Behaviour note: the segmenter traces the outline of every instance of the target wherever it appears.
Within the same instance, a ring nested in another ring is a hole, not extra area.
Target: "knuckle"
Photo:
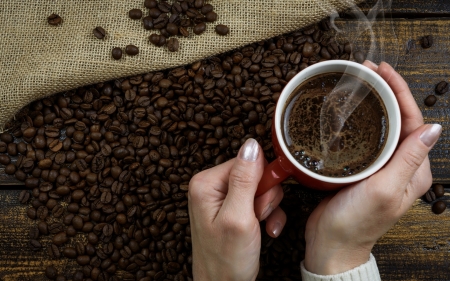
[[[424,160],[422,156],[419,152],[412,150],[407,150],[403,155],[403,161],[406,165],[408,169],[413,169],[415,170],[419,168],[417,167],[420,167],[423,161]]]
[[[193,177],[192,178],[189,183],[188,194],[188,199],[192,201],[197,202],[201,200],[203,192],[202,191],[202,187],[205,181],[205,179],[202,173],[198,173],[200,174],[197,174]]]
[[[235,184],[242,185],[246,186],[251,184],[255,181],[254,178],[253,174],[246,171],[245,167],[239,165],[232,170],[230,174],[230,178]]]
[[[244,218],[237,218],[239,217],[234,218],[228,217],[228,218],[224,220],[223,225],[224,231],[237,236],[243,235],[249,231],[251,227],[248,221]]]

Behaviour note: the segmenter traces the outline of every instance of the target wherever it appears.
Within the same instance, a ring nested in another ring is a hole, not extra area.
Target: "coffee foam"
[[[344,176],[358,173],[375,161],[383,147],[387,132],[386,111],[377,93],[368,85],[356,77],[339,73],[328,73],[311,78],[296,89],[291,96],[284,113],[284,139],[292,155],[304,166],[326,176]],[[339,89],[335,88],[339,81]]]

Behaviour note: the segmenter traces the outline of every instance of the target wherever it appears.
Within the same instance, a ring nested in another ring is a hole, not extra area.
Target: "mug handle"
[[[280,183],[292,174],[289,168],[283,167],[283,160],[279,157],[265,167],[262,177],[260,181],[256,192],[255,197],[259,196],[263,194],[276,185]]]

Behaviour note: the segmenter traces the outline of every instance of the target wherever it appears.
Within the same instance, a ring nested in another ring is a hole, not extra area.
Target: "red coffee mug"
[[[392,90],[382,77],[375,72],[364,66],[355,62],[340,60],[333,60],[315,64],[298,73],[286,86],[281,94],[277,103],[273,119],[272,134],[272,139],[274,150],[277,156],[276,160],[266,166],[261,180],[259,184],[256,196],[263,194],[271,188],[291,176],[295,178],[301,184],[310,188],[320,190],[334,190],[362,180],[373,174],[383,167],[392,156],[398,143],[401,129],[401,120],[400,109],[396,98]],[[388,138],[385,141],[385,145],[378,158],[368,167],[359,173],[345,177],[329,177],[318,174],[302,166],[290,153],[283,139],[282,130],[282,113],[291,94],[297,87],[307,80],[317,75],[331,72],[336,73],[345,73],[358,77],[369,84],[376,90],[385,106],[389,122]]]

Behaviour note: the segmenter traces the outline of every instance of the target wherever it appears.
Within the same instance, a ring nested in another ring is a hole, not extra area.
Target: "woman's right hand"
[[[392,227],[407,211],[412,205],[414,201],[425,193],[432,183],[432,179],[428,154],[440,136],[442,129],[441,125],[424,125],[422,115],[411,93],[407,84],[399,74],[387,62],[378,66],[366,60],[365,65],[375,71],[386,80],[396,95],[402,113],[402,127],[399,145],[397,150],[389,162],[382,169],[372,176],[358,183],[349,186],[341,190],[334,196],[324,199],[314,211],[308,220],[306,228],[306,254],[304,265],[307,271],[320,275],[332,275],[347,271],[367,262],[372,248],[378,239]]]

